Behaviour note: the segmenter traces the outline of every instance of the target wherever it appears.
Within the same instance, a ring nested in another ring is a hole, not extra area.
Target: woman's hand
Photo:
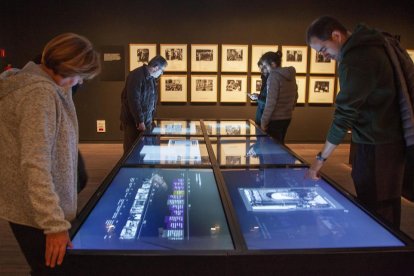
[[[72,241],[71,243],[68,231],[64,231],[62,232],[46,234],[46,247],[45,256],[46,266],[51,266],[49,267],[54,268],[56,264],[61,265],[63,261],[66,251],[67,247],[73,248]]]

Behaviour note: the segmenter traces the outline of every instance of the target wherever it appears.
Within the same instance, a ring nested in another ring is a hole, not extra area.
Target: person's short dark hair
[[[262,63],[265,62],[269,64],[270,65],[274,62],[278,68],[279,67],[281,66],[282,56],[282,52],[280,51],[276,51],[278,52],[267,52],[261,56],[260,60]]]
[[[312,37],[314,37],[322,41],[325,41],[330,39],[332,35],[332,32],[336,30],[340,32],[345,35],[347,34],[347,30],[344,25],[334,18],[329,16],[322,16],[311,23],[307,30],[306,41],[309,46],[310,42],[310,41]]]
[[[157,55],[148,62],[148,66],[153,67],[165,67],[169,64],[168,63],[165,58],[159,55]]]

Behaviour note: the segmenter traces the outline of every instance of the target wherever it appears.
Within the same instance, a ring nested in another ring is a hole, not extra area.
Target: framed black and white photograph
[[[282,66],[285,67],[292,66],[296,69],[296,73],[307,73],[308,46],[282,46]]]
[[[296,76],[296,80],[298,88],[298,98],[297,102],[298,104],[302,104],[306,103],[306,76]]]
[[[156,56],[156,44],[129,44],[130,64],[130,71],[134,70],[134,69],[143,65],[144,64],[148,64],[149,60]]]
[[[175,75],[163,75],[160,79],[160,102],[187,102],[187,76]]]
[[[218,72],[218,44],[208,44],[204,45],[198,44],[191,44],[191,71],[196,72]]]
[[[254,93],[257,97],[260,93],[260,92],[262,84],[262,79],[260,75],[251,75],[250,92],[253,96]],[[251,100],[251,102],[257,102],[252,100]]]
[[[329,58],[325,58],[322,53],[318,52],[315,51],[317,50],[311,49],[310,71],[311,74],[335,74],[335,70],[336,64],[335,60]]]
[[[248,45],[222,45],[222,50],[221,54],[222,58],[221,69],[222,72],[247,72],[248,66]]]
[[[246,102],[247,90],[247,76],[231,75],[221,75],[221,93],[220,102]]]
[[[409,56],[410,56],[414,63],[414,50],[408,49],[407,48],[407,52]]]
[[[331,104],[333,103],[334,95],[334,89],[335,77],[310,77],[309,84],[309,90],[308,103]]]
[[[269,52],[276,52],[278,49],[278,45],[252,45],[252,53],[251,72],[254,73],[260,73],[260,70],[257,63],[264,53]]]
[[[168,64],[165,71],[168,72],[186,72],[187,70],[187,44],[161,44],[160,47],[160,55],[164,57],[167,60]]]
[[[191,75],[191,102],[217,102],[217,76],[205,75]]]

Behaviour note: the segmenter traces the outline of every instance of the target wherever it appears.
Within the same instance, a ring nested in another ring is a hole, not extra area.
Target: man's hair
[[[345,35],[347,34],[347,30],[344,25],[334,18],[329,16],[322,16],[311,23],[307,30],[307,32],[306,41],[309,46],[311,38],[314,37],[322,41],[325,41],[330,39],[332,35],[332,32],[336,30],[340,32]]]
[[[267,52],[261,56],[260,60],[262,63],[265,62],[269,64],[270,65],[274,62],[278,68],[279,67],[281,66],[282,56],[282,52],[280,51],[276,51],[278,52]]]
[[[160,68],[162,67],[166,67],[168,64],[165,58],[159,55],[157,55],[149,61],[148,66],[153,67],[153,68],[158,66]]]
[[[99,73],[101,69],[99,54],[94,50],[91,42],[85,37],[72,33],[65,33],[55,37],[47,43],[43,50],[41,62],[44,65],[55,73],[60,75],[63,77],[72,77],[77,75],[85,79],[91,79]]]

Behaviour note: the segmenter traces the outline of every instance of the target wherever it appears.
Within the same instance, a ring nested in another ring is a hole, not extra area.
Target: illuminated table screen
[[[234,248],[216,185],[215,179],[211,169],[183,169],[121,168],[119,172],[73,238],[74,249],[99,250],[230,250]]]
[[[272,168],[259,170],[255,169],[247,170],[223,170],[222,172],[232,200],[248,249],[252,250],[273,249],[302,249],[335,248],[392,247],[403,247],[403,243],[380,224],[368,215],[352,202],[323,180],[304,180],[305,168],[283,169]]]
[[[217,144],[217,140],[212,142],[214,151],[217,159],[220,165],[239,165],[286,164],[292,165],[293,164],[302,164],[302,162],[279,144],[269,137],[265,136],[248,136],[246,137],[223,137],[218,139],[218,147]]]
[[[196,138],[174,137],[144,136],[137,144],[132,151],[125,162],[127,164],[192,164],[190,165],[199,164],[210,164],[210,162],[206,146],[204,141]]]

